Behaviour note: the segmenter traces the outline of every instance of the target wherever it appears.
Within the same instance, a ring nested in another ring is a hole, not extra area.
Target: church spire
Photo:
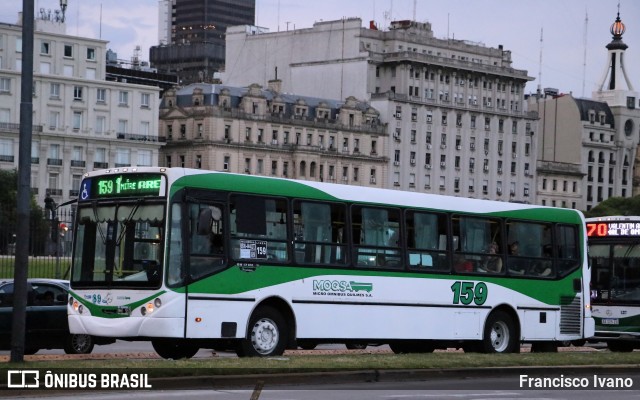
[[[612,41],[605,46],[608,50],[608,63],[603,77],[599,86],[599,91],[623,91],[627,90],[632,91],[634,90],[629,80],[625,69],[624,56],[625,50],[629,47],[621,40],[626,28],[620,17],[619,4],[617,16],[610,28],[612,36]]]

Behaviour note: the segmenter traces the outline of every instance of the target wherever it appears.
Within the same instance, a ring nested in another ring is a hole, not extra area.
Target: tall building
[[[40,205],[48,193],[58,204],[77,197],[83,173],[88,170],[119,167],[157,165],[159,150],[165,140],[158,136],[158,111],[160,91],[158,87],[111,81],[106,80],[106,41],[66,35],[64,22],[49,19],[47,15],[41,15],[35,22],[34,44],[33,121],[31,160],[31,187]],[[15,24],[0,23],[0,169],[15,169],[18,165],[21,72],[22,58],[22,21]]]
[[[254,24],[255,18],[255,0],[159,0],[159,45],[150,49],[150,61],[152,66],[162,73],[176,73],[183,85],[196,82],[213,82],[214,74],[224,68],[225,60],[225,34],[228,27],[238,25]]]
[[[540,119],[538,135],[537,186],[539,203],[547,205],[569,207],[586,210],[611,197],[629,197],[633,195],[634,162],[636,157],[640,134],[640,112],[639,93],[634,91],[624,61],[625,50],[629,47],[621,40],[625,29],[619,14],[610,29],[612,40],[606,47],[608,51],[606,67],[598,89],[592,93],[592,99],[575,98],[570,94],[559,94],[557,90],[546,90],[544,94],[529,98],[529,108],[538,112]]]
[[[227,67],[223,80],[227,85],[243,86],[256,82],[263,85],[270,79],[283,79],[282,92],[341,99],[350,96],[369,101],[387,127],[390,140],[386,155],[389,159],[389,174],[383,186],[392,188],[489,199],[535,203],[535,165],[537,146],[533,133],[537,130],[537,115],[525,110],[524,85],[532,79],[526,71],[513,68],[510,51],[464,40],[435,38],[430,24],[411,21],[396,21],[386,30],[380,30],[372,23],[366,29],[359,18],[314,23],[312,28],[273,33],[261,33],[248,26],[233,27],[227,30],[226,59],[234,62]]]
[[[288,94],[277,91],[280,81],[271,81],[268,90],[254,84],[244,88],[210,84],[195,84],[167,91],[160,107],[161,130],[167,138],[167,144],[162,150],[161,165],[197,168],[247,174],[290,178],[364,186],[381,187],[386,176],[388,161],[384,155],[388,139],[385,127],[380,125],[378,112],[367,104],[350,97],[343,101]]]

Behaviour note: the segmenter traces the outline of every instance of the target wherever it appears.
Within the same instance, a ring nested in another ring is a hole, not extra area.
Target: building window
[[[106,89],[104,88],[98,88],[97,91],[97,102],[102,103],[106,103]]]
[[[150,94],[146,93],[141,93],[141,107],[145,108],[149,108],[150,106]]]
[[[93,61],[96,60],[96,53],[95,48],[90,47],[86,49],[86,59],[89,60]]]
[[[59,99],[60,95],[60,84],[58,83],[51,83],[50,86],[50,98],[55,99]]]
[[[82,129],[82,112],[80,111],[74,111],[73,114],[72,124],[73,130],[79,131],[78,130]]]
[[[65,44],[64,47],[64,52],[63,54],[65,58],[72,58],[73,56],[73,45],[69,44]]]
[[[50,111],[49,118],[49,128],[50,130],[54,130],[58,129],[60,122],[60,112],[56,111]]]
[[[119,105],[123,106],[127,106],[128,104],[128,97],[129,93],[126,91],[120,91],[119,94]]]
[[[50,43],[47,41],[41,41],[40,52],[40,54],[45,55],[49,55],[50,53]]]
[[[137,165],[140,166],[150,166],[152,165],[151,154],[151,150],[138,150],[138,161]]]
[[[104,116],[97,116],[96,118],[95,133],[97,134],[101,134],[105,133],[106,127],[106,117]]]
[[[83,90],[81,86],[74,86],[73,96],[74,100],[82,100],[83,96]]]
[[[116,166],[121,167],[126,166],[130,166],[130,149],[126,148],[117,148],[116,151],[116,158],[115,160]]]
[[[197,169],[201,169],[202,167],[202,156],[198,154],[198,155],[195,156],[195,168]]]

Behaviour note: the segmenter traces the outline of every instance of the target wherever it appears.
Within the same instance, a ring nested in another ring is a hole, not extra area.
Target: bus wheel
[[[251,317],[249,325],[249,337],[241,341],[237,354],[240,356],[246,356],[250,357],[261,356],[261,357],[283,355],[287,341],[286,325],[283,318],[279,312],[272,307],[266,306],[257,309]]]
[[[634,347],[634,344],[632,343],[621,341],[608,341],[607,345],[610,351],[615,352],[629,352],[633,351]]]
[[[165,359],[172,359],[176,360],[186,358],[191,358],[198,352],[199,348],[191,344],[179,340],[163,339],[156,339],[151,342],[154,349],[159,356]]]
[[[515,326],[512,318],[507,313],[498,310],[491,313],[487,319],[485,325],[482,343],[482,351],[486,353],[508,353],[517,352],[519,349]]]
[[[90,354],[94,348],[94,344],[93,337],[89,335],[83,334],[70,334],[65,341],[64,350],[66,354]]]

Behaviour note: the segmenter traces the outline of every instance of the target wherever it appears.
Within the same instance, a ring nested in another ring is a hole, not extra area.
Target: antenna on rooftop
[[[540,96],[542,92],[541,82],[542,72],[542,66],[543,46],[543,29],[541,26],[540,35],[540,44],[539,61],[538,82],[537,95]]]
[[[416,17],[417,12],[416,14],[417,8],[417,0],[414,0],[413,5],[413,21],[416,21],[417,15]]]
[[[583,60],[583,73],[582,88],[582,92],[581,96],[584,97],[585,95],[586,67],[587,61],[587,43],[588,39],[587,35],[588,29],[588,14],[586,8],[585,9],[584,31],[583,34],[583,45],[584,49]]]

